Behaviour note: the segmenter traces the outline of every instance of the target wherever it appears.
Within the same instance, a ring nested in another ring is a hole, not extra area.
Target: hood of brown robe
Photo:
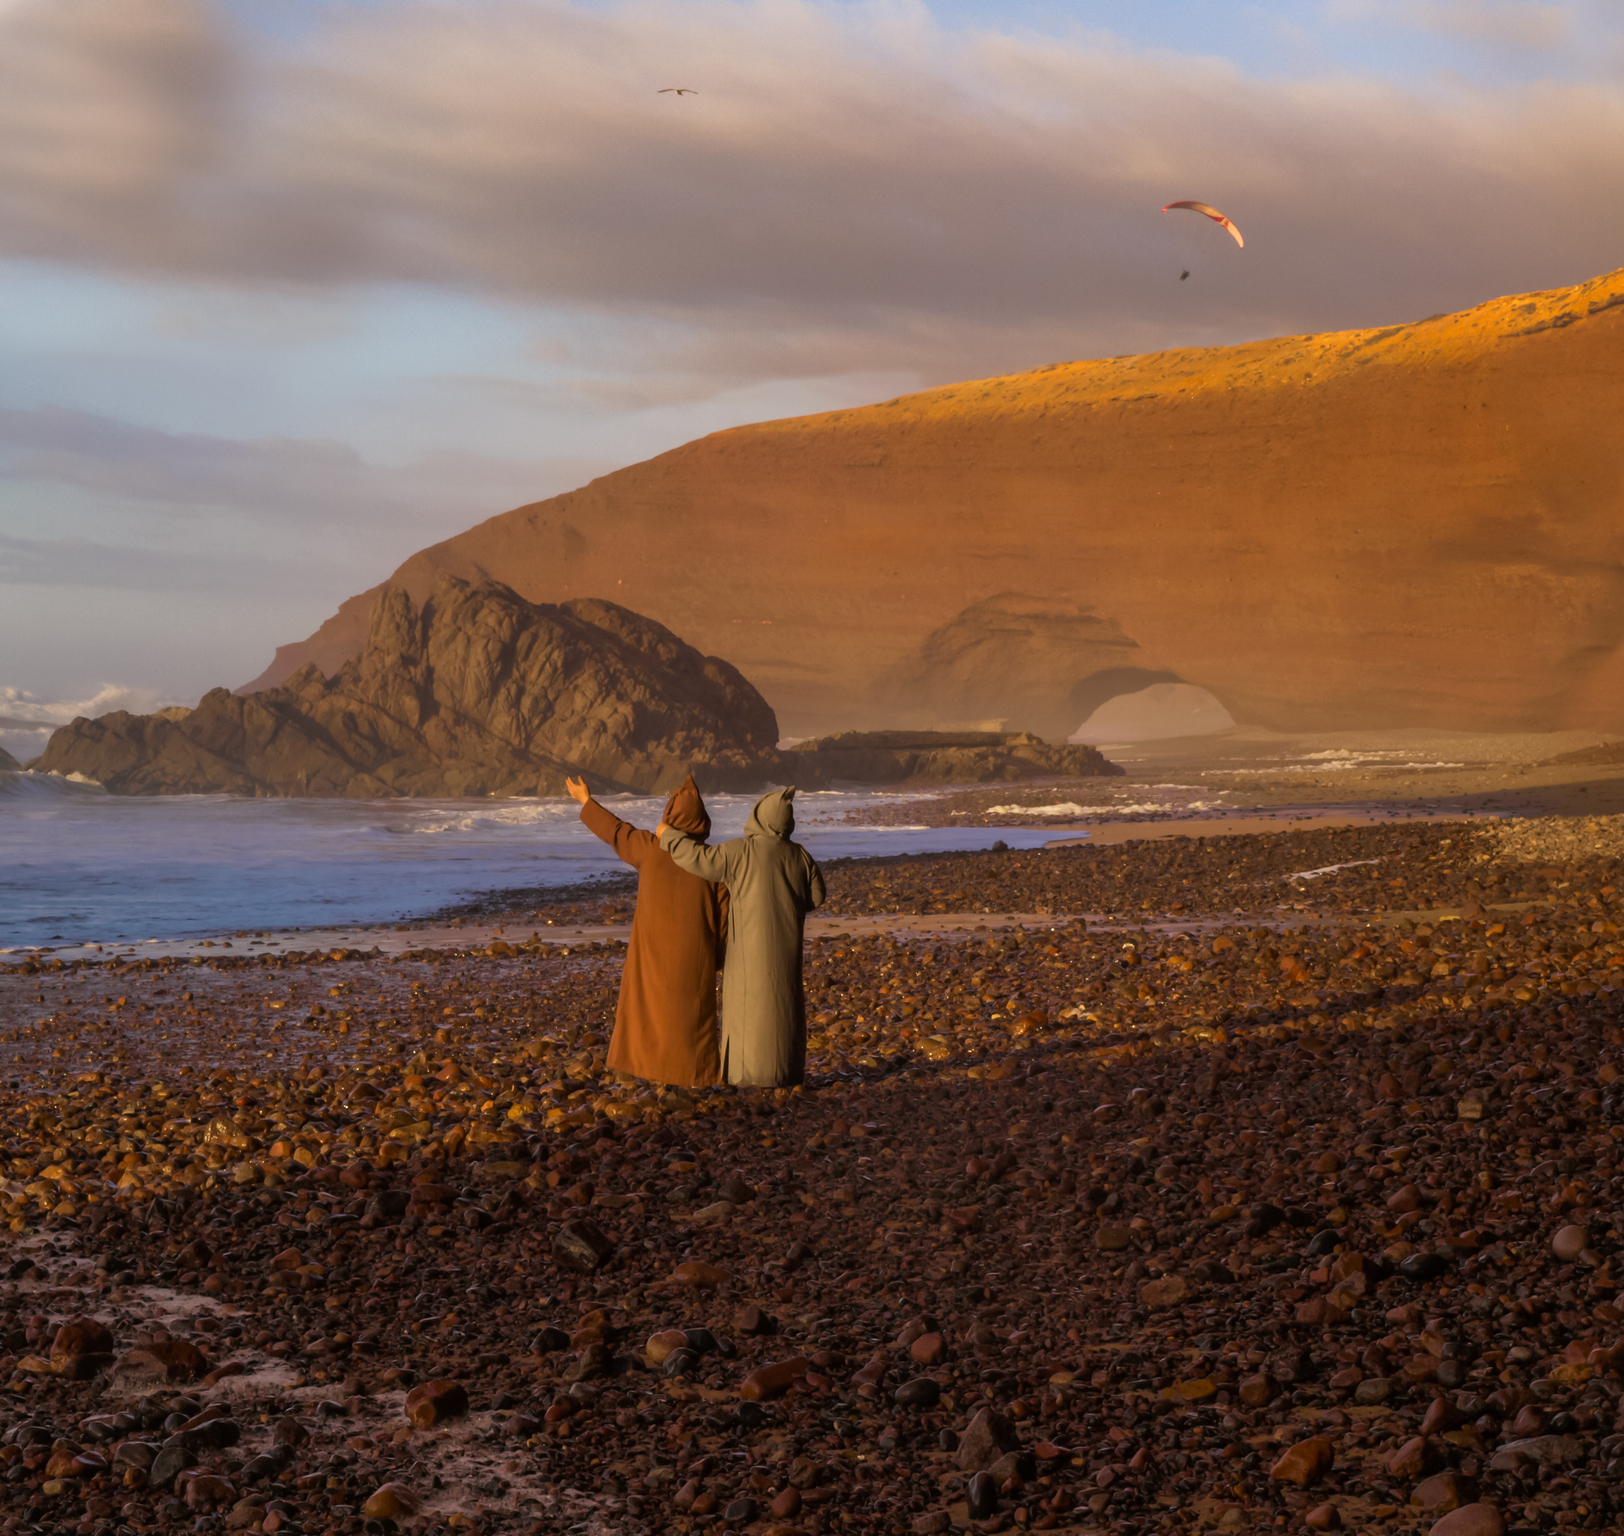
[[[664,824],[702,842],[708,840],[711,829],[711,820],[692,774],[668,798],[663,815]]]
[[[780,839],[788,839],[795,829],[793,801],[796,792],[793,786],[772,792],[760,798],[753,807],[745,827],[745,835],[765,835]]]

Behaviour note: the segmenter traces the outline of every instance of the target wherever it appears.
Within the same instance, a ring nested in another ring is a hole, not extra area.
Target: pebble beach
[[[822,1532],[1299,1530],[1598,1531],[1616,1528],[1624,1457],[1622,1261],[1621,821],[1410,822],[830,863],[830,903],[809,940],[810,1079],[795,1092],[656,1091],[603,1070],[629,902],[614,891],[399,935],[394,947],[24,960],[0,970],[7,1266],[1,1286],[0,1530],[386,1532]]]

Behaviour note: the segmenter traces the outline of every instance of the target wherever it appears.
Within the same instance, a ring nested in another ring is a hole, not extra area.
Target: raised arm
[[[737,861],[733,851],[738,839],[718,846],[709,846],[672,829],[662,823],[658,834],[660,846],[671,855],[678,868],[714,883],[728,883],[733,877]]]
[[[581,779],[566,779],[566,788],[581,807],[581,820],[586,827],[609,846],[622,861],[637,868],[655,844],[651,833],[633,826],[616,817],[593,798]]]

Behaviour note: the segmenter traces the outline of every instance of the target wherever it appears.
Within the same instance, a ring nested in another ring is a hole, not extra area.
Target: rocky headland
[[[1495,299],[1467,311],[1373,329],[1081,362],[925,391],[866,407],[721,431],[574,491],[494,517],[407,560],[388,580],[421,602],[445,575],[498,577],[530,600],[554,602],[605,591],[739,666],[767,696],[790,737],[848,728],[998,726],[1062,740],[1107,698],[1177,679],[1211,690],[1239,723],[1290,732],[1405,727],[1526,732],[1624,729],[1624,536],[1615,491],[1624,468],[1624,271],[1568,288]],[[350,600],[310,638],[284,647],[253,687],[276,686],[312,659],[330,674],[363,649],[374,590]]]
[[[22,765],[10,754],[4,748],[0,748],[0,771],[18,771]]]
[[[661,625],[597,598],[534,605],[499,583],[451,577],[420,602],[396,587],[375,596],[364,649],[329,677],[308,663],[277,687],[243,697],[215,688],[192,711],[171,708],[146,717],[117,712],[60,728],[32,769],[84,777],[120,794],[230,793],[259,796],[439,797],[561,794],[566,774],[586,773],[599,789],[652,793],[673,788],[692,769],[710,789],[745,789],[765,783],[779,774],[777,720],[761,694],[729,663],[700,653]]]

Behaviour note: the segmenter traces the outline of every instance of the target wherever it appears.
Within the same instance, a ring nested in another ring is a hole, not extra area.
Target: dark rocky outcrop
[[[1032,734],[984,732],[849,732],[800,742],[787,755],[791,760],[810,759],[811,772],[791,770],[799,782],[811,782],[813,777],[870,784],[987,783],[1040,779],[1123,775],[1125,771],[1088,746],[1051,744]]]
[[[595,789],[658,792],[674,787],[692,769],[707,790],[753,788],[780,774],[775,713],[731,664],[698,652],[660,625],[604,600],[532,605],[500,583],[449,578],[418,608],[404,590],[387,588],[374,603],[365,648],[330,679],[308,664],[279,686],[244,698],[216,688],[192,710],[80,719],[54,733],[36,769],[65,775],[77,772],[121,794],[232,793],[260,796],[505,796],[562,793],[565,774],[585,773]]]
[[[0,771],[19,771],[22,765],[10,754],[4,748],[0,748]]]
[[[1602,742],[1586,748],[1556,756],[1543,766],[1575,766],[1624,764],[1624,739]]]

